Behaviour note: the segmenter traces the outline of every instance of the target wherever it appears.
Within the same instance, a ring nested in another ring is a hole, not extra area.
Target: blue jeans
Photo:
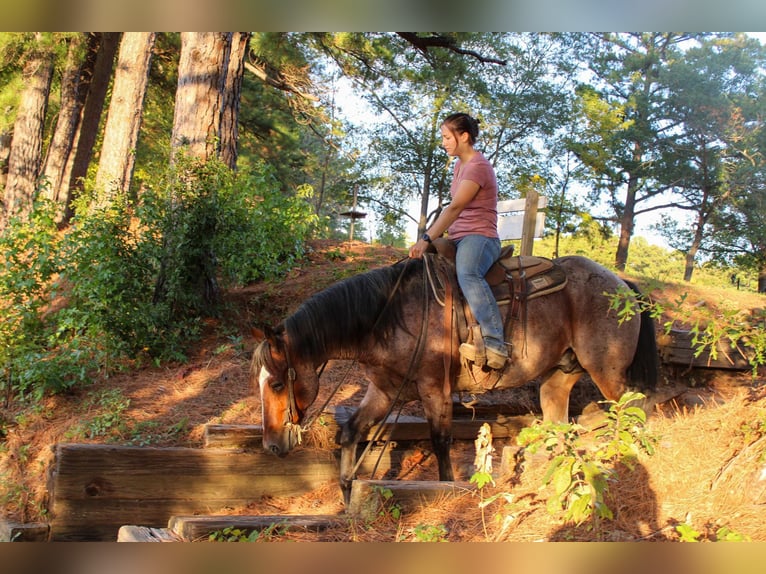
[[[485,346],[504,355],[508,352],[504,341],[503,320],[496,301],[490,287],[483,277],[499,255],[501,247],[500,240],[480,235],[467,235],[457,241],[456,270],[459,285],[481,330]]]

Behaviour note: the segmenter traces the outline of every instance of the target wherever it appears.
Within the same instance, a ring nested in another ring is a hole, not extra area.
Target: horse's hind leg
[[[545,379],[540,388],[540,401],[544,420],[549,421],[565,423],[569,422],[568,417],[570,391],[582,375],[581,371],[569,373],[556,369]]]

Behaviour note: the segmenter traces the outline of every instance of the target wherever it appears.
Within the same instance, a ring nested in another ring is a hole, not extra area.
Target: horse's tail
[[[659,376],[659,359],[654,320],[649,309],[644,309],[640,315],[640,331],[635,355],[627,373],[630,384],[638,391],[651,391],[656,389]],[[629,280],[624,281],[640,298],[644,298],[637,286]]]

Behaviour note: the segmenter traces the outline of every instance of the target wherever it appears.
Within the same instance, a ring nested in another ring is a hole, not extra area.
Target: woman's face
[[[460,152],[467,143],[468,139],[468,133],[458,134],[445,125],[442,125],[440,129],[442,137],[442,146],[448,155],[453,156],[458,156]]]

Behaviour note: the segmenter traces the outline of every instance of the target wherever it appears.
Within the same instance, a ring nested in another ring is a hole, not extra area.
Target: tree
[[[156,34],[152,32],[127,32],[123,35],[120,45],[117,65],[101,150],[101,154],[96,178],[96,189],[100,195],[98,202],[102,205],[108,204],[114,194],[127,194],[130,186],[135,162],[135,152],[140,128],[149,70]]]
[[[237,152],[240,102],[246,57],[248,52],[251,33],[235,32],[231,36],[229,61],[227,66],[223,92],[224,99],[222,109],[221,132],[221,159],[230,169],[235,169],[237,164]]]
[[[724,184],[730,191],[730,198],[715,214],[711,221],[713,231],[710,235],[710,246],[708,252],[717,260],[727,263],[734,263],[753,270],[758,274],[758,292],[766,292],[766,125],[766,82],[762,76],[756,87],[738,102],[742,110],[742,122],[741,137],[732,142],[732,159],[724,172]]]
[[[181,49],[171,144],[171,158],[174,158],[182,149],[192,157],[204,159],[220,157],[221,119],[223,107],[223,94],[231,46],[231,33],[205,33],[189,32],[181,34]]]
[[[685,228],[665,216],[660,230],[671,245],[686,254],[684,281],[691,281],[698,251],[710,248],[711,222],[737,192],[737,179],[728,176],[738,170],[736,165],[746,160],[739,145],[747,139],[747,127],[754,118],[744,118],[743,106],[757,87],[759,65],[763,65],[763,50],[760,43],[741,34],[728,34],[700,40],[700,45],[689,48],[663,72],[661,82],[668,87],[667,116],[672,119],[678,133],[673,145],[667,152],[675,155],[675,160],[665,162],[671,169],[658,175],[673,188],[678,199],[666,206],[688,211],[692,216],[691,225]]]
[[[625,270],[636,215],[658,208],[644,206],[670,188],[657,174],[666,169],[665,160],[674,158],[665,153],[676,135],[672,125],[668,125],[665,113],[666,88],[659,81],[668,62],[681,56],[679,45],[689,40],[690,36],[674,33],[634,33],[630,34],[603,34],[587,36],[581,49],[593,75],[591,83],[579,88],[585,125],[581,135],[570,147],[591,173],[590,182],[597,200],[606,191],[615,220],[619,222],[620,232],[615,261],[616,269]]]
[[[81,68],[77,96],[82,100],[70,151],[61,176],[56,198],[63,210],[59,224],[67,223],[73,215],[72,202],[83,189],[85,180],[99,133],[99,126],[120,40],[121,33],[89,33],[88,40],[87,54]]]
[[[51,34],[37,32],[30,43],[25,57],[26,61],[23,70],[25,86],[22,92],[14,126],[8,161],[8,173],[5,189],[3,218],[0,222],[0,228],[12,217],[17,216],[27,219],[31,211],[40,173],[44,128],[51,83],[54,70],[53,39]]]
[[[85,48],[87,39],[85,34],[76,33],[64,39],[67,49],[67,54],[61,80],[59,111],[41,174],[45,181],[45,196],[59,204],[59,220],[63,220],[69,201],[68,184],[64,179],[66,174],[65,168],[73,148],[73,144],[85,97],[85,92],[82,88],[81,76],[85,62]]]

